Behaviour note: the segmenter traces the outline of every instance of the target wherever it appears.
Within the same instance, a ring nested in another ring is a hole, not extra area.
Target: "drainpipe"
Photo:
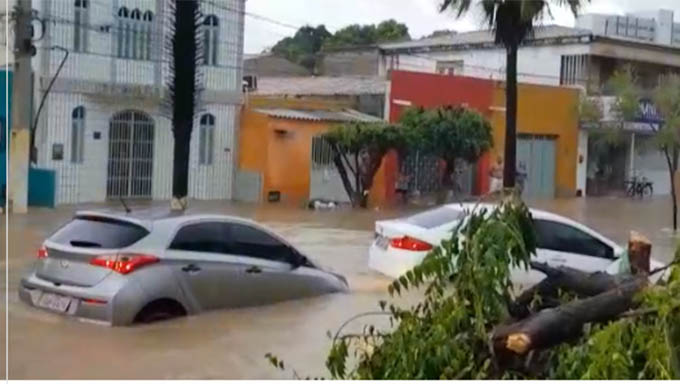
[[[634,131],[631,134],[630,156],[630,176],[631,178],[635,176],[635,140],[636,136]]]

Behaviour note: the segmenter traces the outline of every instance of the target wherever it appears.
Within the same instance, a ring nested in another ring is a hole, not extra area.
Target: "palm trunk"
[[[677,218],[678,211],[675,181],[675,175],[677,171],[678,167],[678,149],[674,149],[672,154],[670,153],[668,147],[663,148],[663,152],[666,158],[667,163],[669,172],[671,190],[672,206],[672,215],[673,231],[677,231],[678,223],[678,216]]]
[[[188,193],[188,182],[190,143],[196,100],[196,77],[198,56],[196,40],[197,36],[198,4],[196,0],[176,0],[170,4],[174,12],[174,32],[171,42],[172,51],[171,70],[171,78],[169,86],[172,104],[172,122],[174,141],[173,179],[173,200],[170,206],[174,209],[182,210],[186,208],[186,201]]]
[[[504,188],[513,188],[515,185],[516,161],[516,135],[517,101],[517,58],[518,46],[515,44],[507,47],[506,80],[506,127],[503,181]]]

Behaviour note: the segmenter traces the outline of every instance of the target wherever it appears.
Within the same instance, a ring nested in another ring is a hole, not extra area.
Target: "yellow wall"
[[[260,200],[265,202],[269,191],[281,191],[281,202],[296,205],[301,205],[308,201],[310,189],[311,159],[311,150],[312,138],[325,132],[337,123],[329,122],[315,122],[302,120],[273,118],[245,107],[242,112],[239,140],[239,169],[246,171],[257,172],[261,174],[263,182]],[[369,200],[373,206],[383,203],[387,198],[385,194],[385,181],[381,171],[376,176]],[[285,135],[277,134],[276,130],[287,131]]]
[[[556,179],[555,183],[557,196],[575,196],[578,140],[578,120],[577,111],[578,91],[574,89],[536,85],[518,84],[518,103],[517,130],[519,134],[556,135],[556,156],[555,167]],[[498,83],[494,91],[494,100],[492,110],[492,119],[494,144],[492,161],[504,153],[505,133],[505,83]]]
[[[329,123],[287,119],[270,118],[269,116],[247,109],[243,113],[241,122],[240,139],[239,166],[242,170],[258,172],[262,175],[263,183],[261,201],[266,201],[268,191],[281,191],[281,202],[295,204],[302,204],[308,200],[310,187],[311,155],[311,143],[314,136],[326,131],[329,127]],[[280,135],[277,130],[287,132]]]

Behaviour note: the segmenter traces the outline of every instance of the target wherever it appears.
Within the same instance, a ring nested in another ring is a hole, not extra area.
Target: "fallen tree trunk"
[[[580,297],[590,297],[613,289],[631,277],[623,277],[611,275],[603,272],[589,273],[567,267],[555,268],[543,263],[531,262],[531,268],[544,273],[547,277],[537,284],[526,290],[509,305],[509,312],[515,319],[523,319],[530,315],[532,311],[531,305],[535,297],[540,297],[540,303],[532,310],[534,311],[559,305],[558,297],[560,290],[573,293]]]
[[[530,267],[545,274],[547,278],[525,291],[508,306],[509,313],[516,319],[523,319],[527,317],[533,312],[547,308],[551,308],[560,305],[559,298],[559,291],[574,293],[578,297],[591,297],[603,293],[629,281],[633,278],[629,275],[613,275],[603,272],[588,273],[569,267],[552,267],[545,263],[531,262]],[[650,269],[651,242],[644,236],[636,232],[632,231],[629,238],[628,249],[628,255],[632,275],[649,275]],[[541,298],[538,303],[534,303],[535,297]],[[533,302],[535,307],[531,308]]]
[[[621,277],[609,275],[605,273],[586,273],[567,267],[554,268],[542,263],[531,263],[531,267],[546,274],[547,278],[521,295],[510,308],[511,313],[527,316],[524,320],[497,328],[492,335],[492,344],[497,356],[523,355],[532,350],[550,347],[575,338],[581,335],[584,325],[590,323],[602,323],[617,319],[620,315],[634,307],[633,296],[649,284],[651,244],[644,236],[632,231],[628,246],[628,254],[633,275]],[[555,299],[561,288],[588,298],[572,301],[563,305],[541,310],[533,315],[529,315],[529,306],[535,295]]]
[[[518,355],[523,355],[532,350],[550,347],[575,338],[581,334],[584,324],[591,323],[602,323],[614,320],[634,306],[633,296],[648,284],[647,277],[639,277],[620,285],[613,289],[595,296],[586,299],[576,300],[555,308],[545,309],[522,321],[498,328],[494,333],[492,337],[493,346],[497,356]]]

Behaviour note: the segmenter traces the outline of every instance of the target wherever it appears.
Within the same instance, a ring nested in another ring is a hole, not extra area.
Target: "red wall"
[[[493,101],[494,89],[496,85],[495,81],[468,77],[401,71],[391,71],[391,84],[389,101],[390,105],[389,122],[397,123],[401,114],[409,106],[416,107],[435,108],[440,106],[459,105],[474,109],[486,117],[491,118],[491,108]],[[488,174],[490,163],[488,153],[478,161],[477,182],[474,189],[475,193],[488,190],[489,186]],[[386,180],[396,180],[397,159],[395,155],[384,158]],[[388,201],[393,201],[394,195],[394,183],[387,182],[385,194]],[[403,105],[405,102],[411,105]],[[394,176],[389,174],[395,172]]]
[[[395,100],[410,102],[412,106],[431,108],[447,105],[462,105],[476,110],[486,116],[490,116],[489,108],[492,104],[495,81],[468,77],[432,74],[401,71],[393,71],[391,75],[390,104],[390,122],[397,122],[400,115],[407,106],[395,104]]]

